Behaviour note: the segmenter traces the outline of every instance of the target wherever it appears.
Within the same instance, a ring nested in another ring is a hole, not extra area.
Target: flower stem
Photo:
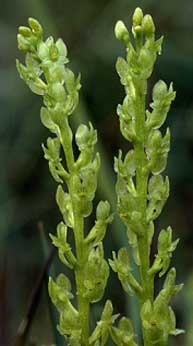
[[[154,287],[154,283],[152,278],[148,275],[148,271],[150,266],[150,257],[149,259],[150,248],[148,240],[148,227],[146,219],[147,194],[148,174],[146,168],[145,139],[145,105],[146,85],[146,81],[141,81],[135,86],[138,92],[137,91],[136,107],[135,128],[137,135],[137,139],[134,143],[134,147],[136,155],[136,185],[138,200],[138,210],[141,214],[143,227],[144,230],[142,234],[138,236],[138,247],[140,262],[140,268],[141,284],[143,291],[140,301],[140,306],[141,308],[145,301],[149,299],[153,303]],[[150,346],[150,344],[145,331],[143,327],[144,346]]]
[[[66,162],[70,175],[68,186],[70,196],[71,196],[73,212],[74,220],[74,226],[73,228],[74,232],[75,244],[77,260],[77,265],[75,268],[75,277],[77,293],[77,298],[79,317],[81,332],[81,346],[88,346],[89,342],[89,302],[84,297],[84,270],[88,255],[85,250],[84,243],[84,220],[77,207],[76,195],[77,195],[76,187],[74,183],[75,179],[79,179],[77,173],[74,168],[74,158],[72,146],[71,130],[67,121],[65,120],[63,126],[61,133],[61,143],[65,154]]]

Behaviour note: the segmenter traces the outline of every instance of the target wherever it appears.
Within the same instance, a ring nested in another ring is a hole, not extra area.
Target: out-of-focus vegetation
[[[141,1],[127,0],[85,0],[79,1],[53,0],[18,0],[14,1],[9,0],[1,4],[0,23],[1,42],[0,57],[0,95],[1,117],[0,136],[1,140],[0,153],[0,234],[1,238],[0,263],[0,345],[5,346],[13,345],[18,328],[27,311],[29,302],[40,274],[49,254],[46,236],[53,231],[60,218],[55,201],[55,192],[56,186],[49,174],[47,166],[43,158],[41,144],[47,137],[46,131],[40,124],[39,114],[40,102],[39,98],[31,94],[19,78],[15,66],[15,59],[18,54],[16,44],[17,26],[26,24],[28,16],[36,17],[47,29],[46,36],[51,33],[62,37],[67,44],[74,71],[81,71],[82,77],[81,103],[76,115],[75,127],[90,118],[98,130],[103,170],[100,177],[100,198],[108,198],[113,204],[113,157],[117,152],[117,148],[127,145],[122,139],[119,133],[116,106],[123,98],[123,93],[114,67],[117,55],[122,55],[122,47],[114,37],[113,29],[116,21],[120,19],[128,22],[135,7],[140,5],[146,13],[151,13],[157,26],[158,36],[165,33],[164,54],[158,59],[152,79],[152,86],[157,79],[163,79],[167,82],[173,80],[177,96],[167,121],[171,129],[172,139],[168,171],[171,183],[170,197],[161,220],[156,224],[158,228],[171,224],[177,237],[182,238],[173,260],[178,271],[178,279],[186,284],[183,291],[172,303],[177,312],[178,326],[187,330],[186,334],[175,340],[175,345],[192,346],[193,324],[193,310],[192,306],[193,290],[193,109],[193,47],[192,43],[193,21],[193,0],[187,0],[183,3],[178,0],[162,1],[145,0]],[[46,286],[42,286],[40,300],[30,328],[26,345],[49,345],[56,340],[52,322],[53,318],[46,290]],[[116,276],[112,274],[105,296],[112,300],[117,311],[130,314],[138,321],[133,301],[126,301]],[[112,229],[108,232],[105,243],[106,255],[110,258],[112,249],[117,249],[126,240],[117,219]],[[50,270],[60,272],[59,264],[54,260],[54,266]],[[40,233],[40,220],[44,225],[44,241]],[[101,311],[95,309],[92,314],[97,318]]]

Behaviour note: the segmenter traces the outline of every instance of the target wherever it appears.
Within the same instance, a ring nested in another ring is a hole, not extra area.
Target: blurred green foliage
[[[56,186],[50,176],[42,153],[41,144],[47,138],[47,132],[40,124],[39,116],[40,100],[31,94],[19,78],[15,66],[15,58],[18,57],[16,42],[17,26],[26,24],[28,16],[37,18],[47,30],[46,35],[55,34],[62,37],[68,48],[72,67],[76,72],[81,71],[82,77],[81,103],[76,115],[75,127],[89,117],[98,130],[103,169],[100,181],[100,198],[113,201],[112,183],[114,179],[112,158],[117,152],[117,148],[127,146],[119,134],[116,106],[124,96],[115,69],[116,55],[122,55],[122,46],[114,39],[113,29],[115,23],[119,18],[127,22],[136,6],[142,7],[144,12],[152,14],[158,30],[158,38],[161,34],[166,34],[163,48],[164,52],[155,67],[152,84],[158,79],[173,80],[177,96],[166,124],[171,127],[172,140],[167,173],[170,177],[171,189],[170,197],[160,222],[163,226],[171,223],[176,237],[182,238],[173,260],[178,271],[178,280],[186,283],[183,293],[173,301],[177,313],[178,325],[189,331],[178,339],[179,345],[192,346],[193,327],[192,323],[193,313],[189,303],[192,299],[193,291],[192,271],[193,263],[193,125],[193,48],[192,41],[193,21],[193,0],[187,0],[183,3],[178,0],[162,1],[145,0],[141,1],[127,0],[84,0],[80,1],[58,0],[18,0],[14,1],[8,0],[1,4],[0,23],[1,40],[0,61],[0,102],[1,106],[0,147],[0,228],[1,232],[0,285],[1,308],[0,313],[0,345],[5,346],[13,345],[18,326],[26,312],[29,297],[45,260],[38,230],[37,224],[41,219],[45,226],[46,233],[54,232],[59,216],[55,201],[55,192]],[[29,341],[49,345],[53,342],[53,332],[50,319],[46,292],[43,290],[40,303],[31,328]],[[126,308],[137,319],[133,302],[129,304],[123,295],[115,274],[113,274],[104,299],[111,298],[116,308],[123,314]],[[124,233],[117,222],[107,236],[105,244],[107,256],[110,257],[111,251],[120,247],[125,242]],[[96,308],[93,313],[97,318],[101,313]],[[59,264],[55,262],[56,270],[60,271]]]

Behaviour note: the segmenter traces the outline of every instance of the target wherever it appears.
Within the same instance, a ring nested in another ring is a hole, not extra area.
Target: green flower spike
[[[151,15],[143,15],[142,9],[138,8],[134,11],[132,29],[133,41],[130,37],[128,30],[122,21],[118,21],[115,27],[115,36],[124,43],[126,50],[126,58],[119,57],[115,65],[126,95],[122,103],[118,105],[117,112],[119,119],[121,132],[124,138],[133,144],[133,148],[123,157],[121,150],[115,161],[115,171],[117,175],[116,191],[117,195],[117,210],[127,229],[128,242],[133,252],[134,259],[138,267],[140,280],[133,276],[127,248],[120,249],[117,256],[113,251],[113,260],[109,260],[112,269],[116,272],[124,290],[130,295],[134,294],[138,297],[141,314],[144,346],[168,346],[168,335],[178,335],[182,330],[176,330],[174,312],[168,304],[172,294],[177,292],[181,286],[174,286],[174,268],[169,271],[163,288],[157,298],[154,299],[154,277],[159,272],[159,277],[163,276],[168,270],[173,252],[177,245],[179,240],[172,241],[172,231],[170,227],[160,232],[158,239],[158,252],[152,264],[150,262],[152,240],[154,235],[154,222],[160,214],[169,196],[169,180],[166,175],[165,179],[162,174],[166,167],[168,154],[170,147],[170,132],[168,128],[164,134],[159,130],[165,121],[172,102],[176,96],[171,82],[169,88],[163,80],[158,81],[153,88],[151,106],[146,109],[147,82],[152,73],[157,57],[161,52],[163,37],[156,41],[155,34],[155,26]],[[117,345],[136,345],[132,337],[132,327],[125,327],[128,322],[124,322],[124,327],[119,325],[118,331],[114,326],[112,336]],[[126,337],[126,330],[131,333]]]
[[[76,302],[69,301],[73,298],[69,279],[63,274],[59,275],[55,283],[51,277],[49,283],[49,294],[53,303],[59,312],[58,330],[64,336],[69,346],[89,346],[89,320],[90,304],[100,300],[104,293],[109,274],[109,268],[104,256],[102,241],[105,236],[107,226],[112,220],[109,202],[100,201],[96,211],[96,222],[88,234],[84,229],[84,219],[91,214],[97,185],[97,177],[100,165],[100,157],[98,153],[95,154],[95,145],[97,141],[97,133],[90,122],[88,125],[80,124],[74,136],[69,123],[69,117],[78,105],[80,84],[80,76],[76,77],[66,65],[69,61],[67,57],[67,49],[61,38],[55,41],[53,37],[44,40],[42,27],[37,20],[29,18],[29,27],[20,27],[18,37],[18,48],[26,53],[25,58],[25,64],[16,61],[18,71],[21,77],[34,93],[42,96],[43,104],[40,114],[42,123],[53,135],[47,139],[47,145],[42,145],[44,156],[48,163],[51,175],[58,184],[56,195],[56,201],[63,219],[57,226],[57,235],[50,235],[53,243],[57,248],[59,258],[64,265],[74,271],[76,287]],[[73,251],[68,239],[69,231],[74,234],[75,251]],[[76,159],[73,150],[73,136],[79,153]],[[106,336],[101,337],[106,340]],[[61,159],[64,155],[65,160]]]

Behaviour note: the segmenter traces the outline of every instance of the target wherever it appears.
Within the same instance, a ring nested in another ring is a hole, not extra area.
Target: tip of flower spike
[[[134,12],[133,17],[133,26],[136,26],[141,25],[143,18],[143,12],[141,8],[137,7]]]
[[[114,30],[116,38],[119,40],[124,41],[126,44],[129,40],[129,34],[127,29],[124,23],[120,20],[116,23],[115,28],[115,30]]]

